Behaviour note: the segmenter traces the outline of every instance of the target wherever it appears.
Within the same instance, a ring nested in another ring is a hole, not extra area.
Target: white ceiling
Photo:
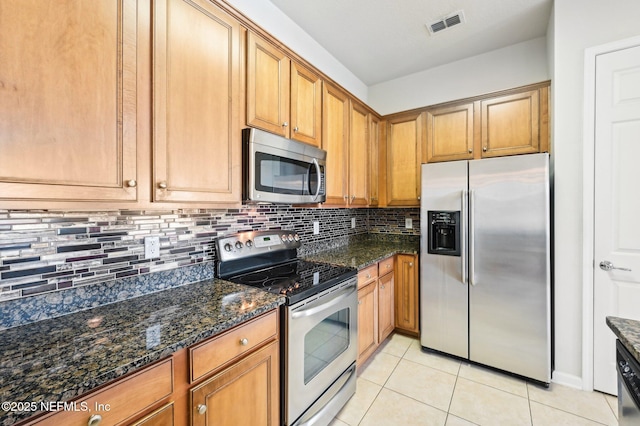
[[[546,35],[553,0],[269,0],[295,22],[364,83],[369,86],[518,43]],[[425,25],[463,9],[466,22],[430,36]]]

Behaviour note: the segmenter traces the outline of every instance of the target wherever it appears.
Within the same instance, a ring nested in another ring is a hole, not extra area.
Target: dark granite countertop
[[[401,236],[390,237],[382,235],[369,234],[353,240],[348,245],[323,251],[305,256],[305,260],[322,262],[361,269],[393,255],[400,253],[418,254],[420,247],[419,237]]]
[[[221,332],[277,307],[284,302],[284,298],[253,288],[217,279],[211,279],[44,321],[0,331],[0,402],[41,402],[68,401],[101,385]],[[28,412],[7,412],[0,408],[0,424],[7,425],[29,416]]]
[[[607,324],[617,337],[635,358],[640,363],[640,321],[616,317],[609,316],[605,318]]]

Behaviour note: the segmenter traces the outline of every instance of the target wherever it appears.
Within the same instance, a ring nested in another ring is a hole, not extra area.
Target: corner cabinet
[[[170,202],[239,203],[241,198],[241,147],[240,94],[243,30],[240,23],[207,0],[174,1],[160,0],[154,3],[153,66],[153,201]]]
[[[136,201],[138,196],[136,153],[137,147],[136,125],[137,57],[137,6],[134,0],[106,0],[98,2],[62,2],[48,7],[40,0],[3,0],[0,16],[0,76],[2,92],[0,99],[0,171],[0,203],[26,200],[79,201]]]
[[[292,60],[281,50],[266,40],[250,31],[247,40],[247,125],[260,128],[279,135],[320,147],[322,130],[322,80],[319,75]]]
[[[425,137],[425,126],[426,112],[411,112],[392,116],[386,120],[387,125],[386,138],[386,205],[392,207],[418,207],[420,203],[420,181],[421,167]]]
[[[418,255],[408,254],[398,254],[396,257],[394,270],[395,278],[395,325],[396,329],[410,335],[419,336],[419,301]]]

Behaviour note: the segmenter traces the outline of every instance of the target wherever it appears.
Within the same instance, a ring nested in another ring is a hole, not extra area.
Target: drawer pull
[[[387,269],[391,268],[391,266],[392,265],[388,264],[386,265]]]
[[[95,414],[90,416],[87,424],[89,425],[87,426],[99,426],[102,420],[102,416],[97,414]]]
[[[243,338],[241,339],[240,340],[240,344],[243,346],[247,346],[249,342],[247,338]]]
[[[366,277],[368,278],[366,279],[368,279],[372,278],[371,277],[370,273],[369,275],[368,273]]]
[[[197,407],[198,412],[200,415],[204,415],[205,414],[207,410],[207,406],[203,404],[199,404]]]
[[[383,285],[381,285],[380,289],[383,290],[384,290],[385,286]]]

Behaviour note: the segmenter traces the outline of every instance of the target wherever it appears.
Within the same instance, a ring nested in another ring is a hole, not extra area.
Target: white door
[[[640,320],[640,46],[599,55],[596,59],[595,141],[594,254],[594,389],[616,395],[615,337],[604,321],[607,316],[615,316]]]

